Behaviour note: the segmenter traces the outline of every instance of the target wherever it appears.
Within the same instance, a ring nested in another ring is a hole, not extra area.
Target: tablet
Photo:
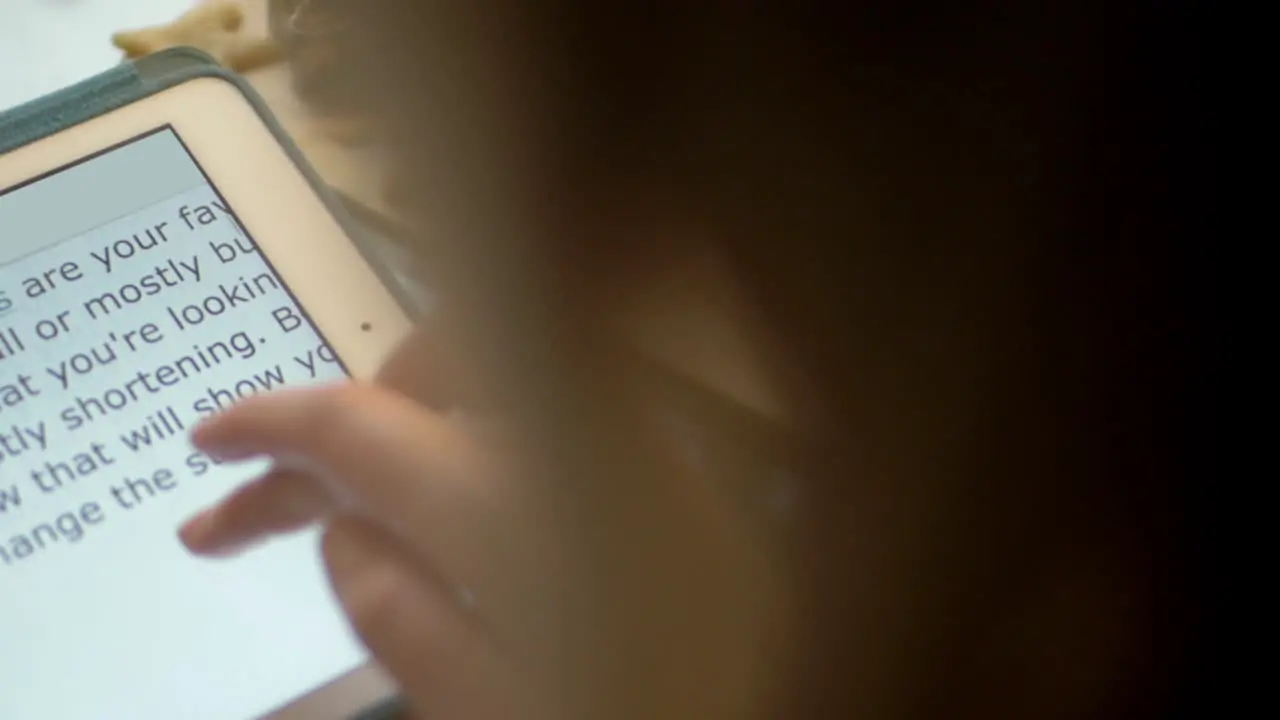
[[[403,302],[344,227],[344,220],[253,95],[217,71],[179,73],[172,82],[160,82],[131,67],[45,107],[10,117],[9,131],[29,138],[4,152],[5,118],[0,115],[0,625],[0,719],[218,720],[348,718],[391,697],[394,689],[357,642],[328,587],[313,531],[272,542],[234,561],[197,560],[181,547],[175,535],[179,522],[265,469],[261,464],[220,465],[192,448],[186,434],[197,421],[244,397],[285,387],[369,377],[410,326]],[[102,96],[116,99],[85,113]]]

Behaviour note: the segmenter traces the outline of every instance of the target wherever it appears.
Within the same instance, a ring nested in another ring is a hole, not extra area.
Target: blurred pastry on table
[[[243,73],[283,60],[281,46],[275,39],[268,37],[254,37],[245,31],[245,9],[240,3],[229,0],[215,0],[199,4],[170,23],[117,32],[111,38],[112,44],[124,52],[126,58],[134,59],[172,47],[187,46],[199,49],[207,53],[221,64],[237,72]]]

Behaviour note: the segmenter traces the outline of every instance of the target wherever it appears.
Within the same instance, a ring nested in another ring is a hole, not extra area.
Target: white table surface
[[[119,30],[169,22],[194,4],[193,0],[0,0],[0,110],[22,103],[66,86],[110,67],[120,61],[122,54],[109,43],[111,34]]]

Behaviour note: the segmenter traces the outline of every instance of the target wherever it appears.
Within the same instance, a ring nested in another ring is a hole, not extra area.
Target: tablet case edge
[[[235,86],[248,101],[322,200],[331,214],[352,240],[361,254],[406,313],[416,320],[424,311],[424,306],[415,300],[417,293],[409,289],[370,245],[366,230],[347,208],[342,198],[322,180],[255,89],[241,76],[224,67],[203,51],[188,47],[175,47],[124,63],[58,91],[0,112],[0,155],[44,138],[190,80],[201,78],[221,79]]]
[[[224,80],[236,86],[253,107],[371,266],[408,314],[417,315],[420,309],[411,299],[411,295],[368,245],[356,223],[329,186],[323,182],[256,91],[243,78],[220,65],[208,54],[194,48],[180,47],[166,50],[125,63],[48,95],[0,112],[0,156],[51,135],[192,79],[212,77]],[[357,715],[353,720],[394,720],[403,714],[402,700],[394,698]]]

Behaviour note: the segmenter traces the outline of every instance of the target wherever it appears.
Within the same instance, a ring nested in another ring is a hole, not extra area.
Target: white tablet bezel
[[[386,356],[409,331],[411,322],[406,312],[346,233],[238,86],[216,77],[193,79],[0,156],[0,187],[8,189],[167,126],[173,129],[304,310],[355,379],[370,379]],[[386,675],[372,662],[267,715],[263,720],[344,720],[391,697],[396,690]]]

